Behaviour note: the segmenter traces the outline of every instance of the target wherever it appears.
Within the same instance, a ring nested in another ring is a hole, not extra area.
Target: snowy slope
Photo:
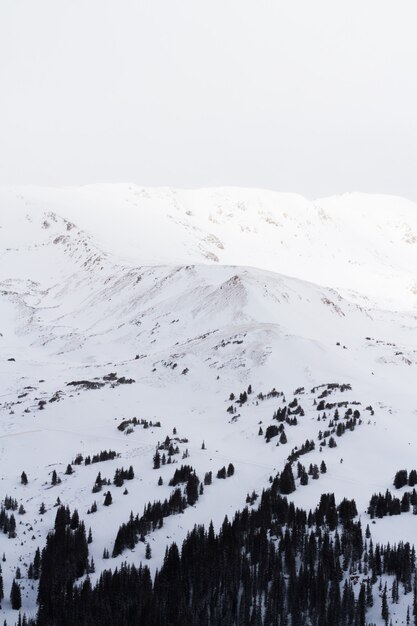
[[[351,291],[382,306],[394,309],[411,309],[416,305],[417,211],[415,204],[402,198],[360,194],[350,194],[311,202],[294,194],[283,194],[251,189],[216,189],[198,190],[146,189],[133,185],[93,185],[74,188],[13,188],[0,190],[0,202],[4,232],[10,219],[14,224],[28,215],[39,224],[50,211],[73,222],[100,242],[101,248],[134,265],[175,264],[218,264],[251,266],[292,276],[341,290],[350,297],[355,297]],[[17,236],[23,244],[27,224]]]
[[[2,566],[5,585],[4,615],[12,620],[8,594],[18,562],[22,568],[23,609],[34,612],[36,585],[25,578],[27,565],[54,522],[56,498],[78,510],[95,537],[90,549],[98,572],[126,560],[144,560],[145,545],[110,561],[102,559],[104,548],[112,549],[117,529],[133,511],[140,514],[146,502],[167,497],[172,489],[167,485],[176,465],[152,470],[155,447],[176,429],[181,440],[178,461],[192,464],[200,478],[232,461],[237,472],[225,481],[214,479],[195,506],[172,518],[149,538],[153,553],[149,566],[158,567],[168,542],[182,539],[195,522],[213,520],[216,525],[245,504],[246,494],[267,486],[269,477],[281,469],[292,449],[312,437],[318,445],[304,460],[309,464],[325,460],[329,472],[290,496],[303,507],[315,506],[323,491],[356,498],[362,519],[371,494],[389,488],[396,470],[417,466],[417,439],[414,389],[417,358],[417,246],[417,206],[402,199],[357,194],[310,202],[298,196],[253,190],[224,189],[195,191],[149,190],[129,185],[55,189],[0,189],[0,433],[1,499],[10,494],[26,507],[26,514],[18,517],[17,539],[0,536],[0,554],[7,554]],[[350,384],[351,390],[330,392],[332,402],[358,403],[363,424],[339,439],[337,448],[319,450],[318,435],[323,426],[317,419],[318,384]],[[257,395],[275,388],[285,394],[287,403],[296,396],[306,415],[286,430],[288,444],[278,446],[257,433],[266,428],[282,397],[259,401]],[[378,521],[372,528],[374,539],[415,541],[415,517],[410,514]],[[128,494],[112,485],[113,505],[105,509],[102,494],[90,492],[98,471],[111,480],[116,468],[133,464],[136,478],[127,484]],[[71,477],[63,473],[78,453],[93,454],[111,447],[121,458],[89,466],[75,466]],[[128,436],[116,428],[122,420],[136,418],[162,422],[160,428],[136,426]],[[253,389],[248,402],[227,413],[231,391],[237,396],[251,384]],[[67,384],[81,379],[99,384],[97,390]],[[55,487],[50,484],[54,468],[63,481]],[[86,515],[94,499],[99,506],[96,515]],[[28,473],[29,485],[20,485],[21,471]],[[117,373],[116,383],[102,379],[111,372]],[[45,502],[46,514],[39,516],[40,503]],[[165,485],[156,486],[160,474]]]

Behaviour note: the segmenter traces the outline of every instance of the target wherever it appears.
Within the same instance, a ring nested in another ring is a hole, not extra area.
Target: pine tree
[[[28,481],[27,474],[23,471],[21,475],[21,484],[23,485],[27,485],[28,483]]]
[[[384,621],[386,626],[388,625],[389,613],[388,603],[387,598],[387,587],[385,583],[384,592],[383,590],[382,600],[381,615]]]
[[[406,485],[407,485],[408,479],[408,474],[407,470],[399,470],[395,475],[393,483],[396,489],[399,489]]]
[[[11,606],[13,610],[18,610],[20,609],[22,605],[21,598],[21,593],[19,585],[17,584],[15,580],[13,580],[11,590],[10,596]]]
[[[112,503],[112,497],[110,491],[106,491],[108,492],[105,495],[104,506],[110,506]]]
[[[70,526],[71,530],[75,530],[79,525],[79,517],[78,510],[76,509],[74,509],[74,511],[71,517],[70,524]]]
[[[198,492],[199,480],[195,473],[191,473],[189,477],[185,489],[185,493],[187,497],[187,503],[192,507],[196,502],[198,500],[199,494]]]
[[[157,450],[153,458],[153,469],[159,469],[161,465],[161,459],[160,455],[158,451]]]
[[[226,477],[226,469],[224,465],[222,468],[218,470],[217,474],[217,478],[221,479],[225,479]]]
[[[34,580],[38,580],[40,575],[41,558],[40,551],[39,547],[38,547],[35,553],[33,564],[33,576]]]
[[[150,560],[152,556],[152,553],[151,548],[149,543],[147,543],[146,546],[145,554],[145,558],[148,560]]]
[[[295,482],[292,470],[291,464],[287,463],[284,468],[281,474],[279,481],[279,485],[281,493],[287,495],[291,493],[296,490]]]
[[[12,538],[11,539],[16,537],[16,523],[14,515],[12,514],[9,519],[8,536],[8,538]]]
[[[415,487],[413,486],[417,485],[417,471],[414,469],[412,469],[409,474],[408,481],[408,485],[411,487]]]

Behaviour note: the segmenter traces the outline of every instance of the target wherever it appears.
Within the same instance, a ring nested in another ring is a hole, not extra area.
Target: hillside
[[[195,524],[213,522],[217,531],[224,519],[245,506],[247,494],[263,492],[291,454],[312,439],[316,447],[305,455],[305,465],[326,463],[327,471],[287,496],[304,509],[315,507],[324,492],[355,499],[363,528],[372,521],[366,512],[372,493],[390,490],[396,471],[417,466],[417,433],[415,427],[415,368],[417,361],[417,205],[400,198],[353,194],[311,202],[299,196],[245,189],[171,190],[144,189],[134,185],[94,186],[64,189],[20,188],[0,189],[0,416],[1,500],[10,495],[26,512],[16,516],[16,537],[0,536],[5,597],[0,615],[11,625],[17,617],[8,600],[17,565],[21,568],[22,609],[29,615],[35,615],[37,582],[27,578],[27,568],[55,522],[57,500],[79,513],[94,537],[89,550],[96,566],[90,577],[94,583],[105,568],[146,561],[152,572],[161,566],[166,547],[174,540],[180,544]],[[103,558],[105,548],[112,552],[119,526],[127,521],[131,512],[141,515],[146,503],[171,496],[169,481],[180,464],[191,464],[201,481],[210,470],[214,478],[197,500],[179,515],[171,515],[145,539],[152,549],[151,559],[145,559],[146,544],[141,542],[110,560]],[[384,517],[371,526],[373,542],[415,541],[415,518],[411,511],[394,518]],[[356,409],[358,420],[346,432],[324,435],[336,407],[348,422]],[[278,426],[277,411],[285,407],[298,423],[284,422],[285,440],[280,442],[282,431],[266,438],[267,426]],[[403,624],[412,594],[391,607],[392,615]],[[112,481],[117,468],[134,469],[134,477],[118,488]],[[107,450],[116,451],[117,457],[85,465],[85,458]],[[235,472],[225,480],[216,479],[217,471],[232,462]],[[172,461],[154,470],[156,447]],[[92,493],[98,472],[112,484]],[[377,591],[370,619],[379,624],[380,602]],[[107,508],[102,503],[108,489],[114,502]],[[338,444],[332,448],[327,445],[332,434]],[[22,471],[28,475],[28,485],[21,484]],[[60,481],[52,485],[54,469]],[[89,514],[94,500],[99,510]],[[179,451],[168,455],[169,444]]]

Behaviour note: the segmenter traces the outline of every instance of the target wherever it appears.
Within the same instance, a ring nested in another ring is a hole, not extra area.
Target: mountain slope
[[[255,267],[284,274],[342,290],[344,295],[392,309],[410,309],[416,306],[416,282],[414,270],[417,258],[417,206],[413,203],[397,197],[357,194],[350,194],[311,202],[299,196],[248,189],[216,189],[200,190],[146,189],[133,185],[94,185],[76,188],[13,188],[0,190],[1,220],[12,225],[16,219],[23,224],[26,215],[39,224],[47,223],[50,212],[75,223],[101,243],[101,248],[134,265],[226,264]],[[27,224],[18,235],[21,242]]]
[[[112,550],[118,526],[156,499],[170,497],[169,483],[175,468],[189,462],[201,480],[211,470],[214,480],[195,505],[166,519],[163,528],[150,534],[152,572],[160,566],[167,544],[181,542],[193,525],[212,519],[217,529],[225,516],[243,507],[248,493],[261,492],[294,451],[311,439],[315,445],[302,462],[320,465],[324,459],[329,471],[289,496],[302,507],[314,507],[324,491],[357,499],[363,525],[370,521],[365,511],[372,492],[390,489],[394,473],[403,466],[412,469],[417,451],[414,387],[417,345],[414,284],[417,222],[416,206],[401,199],[354,195],[311,203],[299,197],[251,190],[145,190],[132,186],[96,186],[73,189],[0,189],[0,373],[2,384],[0,403],[1,499],[12,495],[27,512],[18,519],[17,537],[0,536],[0,551],[7,559],[2,566],[7,599],[18,563],[22,570],[23,608],[31,614],[35,611],[36,584],[27,578],[27,566],[54,523],[57,499],[79,512],[94,533],[90,551],[96,566],[93,582],[104,568],[146,559],[144,543],[112,560],[103,559],[103,549]],[[338,438],[335,449],[320,443],[335,407],[317,410],[321,400],[360,412],[360,425]],[[414,540],[412,513],[379,521],[372,528],[374,541]],[[297,413],[298,424],[285,424],[286,443],[264,437],[267,427],[275,424],[273,413],[296,399],[304,414]],[[133,466],[135,478],[125,484],[128,494],[112,484],[96,494],[91,493],[98,472],[111,481],[117,468]],[[180,450],[169,463],[153,470],[155,450],[169,437]],[[79,453],[84,457],[110,449],[121,455],[111,460],[89,465],[73,463]],[[224,481],[215,477],[219,468],[233,462],[236,474]],[[105,489],[112,491],[113,505],[103,507]],[[13,613],[6,598],[2,612],[13,623]],[[29,485],[19,483],[22,470],[28,474]],[[252,393],[241,403],[238,398],[251,386]],[[53,469],[62,482],[51,485]],[[395,609],[403,619],[406,603]],[[98,512],[87,514],[96,499]],[[117,427],[135,417],[123,430]],[[64,473],[70,463],[74,473]]]

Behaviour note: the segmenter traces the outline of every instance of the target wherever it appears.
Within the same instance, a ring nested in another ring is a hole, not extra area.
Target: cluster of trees
[[[279,407],[273,414],[273,419],[281,422],[285,422],[289,425],[297,425],[298,423],[297,418],[294,416],[298,415],[301,417],[305,415],[304,411],[298,401],[295,397],[292,402],[290,402],[288,406]]]
[[[138,419],[134,416],[133,418],[124,420],[119,424],[117,428],[122,432],[126,431],[130,426],[136,426],[141,425],[145,429],[155,427],[161,428],[161,425],[160,421],[153,422],[151,419],[150,421],[143,419]]]
[[[154,530],[163,526],[163,519],[171,515],[181,513],[189,506],[193,506],[204,491],[204,485],[212,485],[212,472],[206,472],[203,485],[191,465],[181,465],[174,473],[168,485],[177,487],[172,493],[170,497],[161,502],[148,503],[141,517],[131,515],[129,521],[119,527],[112,554],[113,557],[122,553],[124,549],[128,548],[132,549],[139,541],[144,541],[146,535]],[[234,466],[230,463],[227,469],[223,467],[217,474],[218,478],[225,478],[234,474]],[[184,494],[178,485],[185,483]],[[158,483],[160,485],[164,484],[160,476]]]
[[[261,392],[257,395],[257,399],[261,401],[268,400],[266,399],[276,398],[280,397],[283,398],[283,402],[285,402],[285,397],[283,392],[278,391],[274,388],[269,392],[265,393]]]
[[[254,489],[251,494],[248,493],[246,497],[246,503],[250,505],[253,505],[258,498],[259,496],[255,491]]]
[[[5,534],[11,539],[16,537],[16,521],[15,517],[13,513],[8,513],[4,506],[0,506],[0,528],[4,534]]]
[[[80,585],[73,585],[76,578],[87,570],[86,543],[80,541],[81,551],[73,543],[74,533],[62,521],[49,537],[42,557],[37,626],[73,626],[104,626],[140,624],[144,626],[217,626],[221,624],[238,624],[242,626],[367,626],[367,611],[376,601],[380,603],[379,612],[385,624],[390,623],[388,590],[379,583],[383,575],[393,576],[392,598],[395,603],[401,589],[408,593],[414,590],[414,609],[417,613],[417,591],[415,579],[415,553],[408,543],[391,546],[373,545],[372,539],[364,537],[360,522],[355,522],[357,511],[353,500],[345,500],[337,506],[333,494],[324,494],[315,510],[310,512],[297,508],[278,492],[278,482],[274,480],[270,488],[261,494],[259,508],[237,512],[232,521],[226,517],[217,535],[211,525],[194,527],[180,548],[174,543],[167,549],[163,564],[152,580],[148,567],[123,565],[114,571],[104,571],[94,587],[88,578]],[[66,533],[72,534],[65,542]]]
[[[298,447],[293,449],[288,459],[289,462],[292,463],[297,460],[298,460],[299,457],[312,451],[315,449],[315,444],[313,440],[306,440],[304,444],[299,448]]]
[[[92,490],[93,493],[97,493],[101,491],[103,486],[111,484],[109,479],[105,478],[102,478],[101,473],[100,471],[97,476],[94,484]]]
[[[18,508],[18,501],[14,498],[10,496],[5,496],[3,503],[4,509],[7,511],[16,511]]]
[[[159,450],[156,450],[155,454],[153,458],[153,469],[159,469],[163,465],[172,463],[172,456],[179,453],[179,449],[178,445],[174,447],[172,443],[168,449],[168,459],[165,454],[166,453],[160,454]],[[183,458],[187,458],[189,453],[184,453]]]
[[[340,417],[337,409],[336,408],[333,418],[329,421],[327,430],[319,431],[318,437],[321,446],[329,445],[330,448],[336,447],[337,445],[333,436],[334,434],[338,437],[344,435],[347,430],[353,431],[357,425],[362,424],[359,411],[350,409],[347,410],[344,417],[345,421],[344,422],[340,421]],[[326,412],[320,417],[319,415],[318,420],[327,420]]]
[[[227,471],[225,466],[224,466],[218,470],[217,474],[217,478],[220,479],[225,479],[234,475],[235,469],[232,463],[228,464]]]
[[[109,450],[100,451],[92,456],[88,455],[84,458],[81,453],[77,454],[75,458],[72,463],[72,464],[76,465],[80,465],[84,462],[85,465],[89,465],[95,463],[111,460],[115,459],[115,458],[120,456],[120,454],[113,450],[109,449]]]
[[[417,493],[415,489],[411,492],[405,492],[400,499],[392,495],[392,493],[388,490],[383,494],[373,494],[371,498],[367,511],[371,518],[380,518],[387,516],[399,515],[405,512],[409,512],[411,507],[413,507],[413,513],[417,515]]]
[[[308,484],[309,480],[309,475],[313,479],[317,479],[321,476],[319,475],[327,472],[327,467],[324,460],[322,460],[320,466],[320,470],[317,464],[310,464],[308,471],[306,470],[305,466],[298,462],[297,465],[297,476],[300,480],[300,485],[304,486]]]
[[[285,432],[284,426],[282,423],[278,426],[274,424],[267,426],[265,433],[265,437],[266,443],[269,443],[271,439],[279,435],[280,434],[279,443],[283,444],[287,443],[287,438]],[[262,435],[262,428],[260,428],[258,434]]]
[[[134,471],[132,465],[131,465],[127,471],[123,467],[121,468],[116,469],[115,474],[113,480],[113,484],[117,487],[121,487],[124,483],[125,480],[132,480],[134,477]]]
[[[332,392],[337,390],[341,392],[350,391],[352,388],[350,384],[328,383],[330,384],[324,384],[316,386],[311,389],[311,393],[315,394],[318,390],[323,389],[322,393],[318,397],[319,399],[324,398],[331,394]]]
[[[181,467],[175,470],[173,477],[169,482],[169,486],[176,486],[179,484],[188,482],[190,476],[195,472],[193,467],[189,465],[181,465]]]
[[[250,384],[247,389],[248,390],[244,390],[240,393],[238,399],[233,392],[230,394],[229,399],[231,401],[235,401],[240,404],[240,406],[247,402],[248,398],[248,396],[252,394],[252,387]]]
[[[417,483],[417,471],[413,468],[408,475],[408,470],[399,470],[395,475],[393,483],[395,488],[399,489],[407,485],[413,488]]]
[[[178,437],[174,438],[167,436],[162,444],[158,444],[155,454],[153,458],[153,469],[159,469],[161,465],[170,464],[172,461],[171,457],[176,454],[179,454],[180,450],[177,442],[182,443],[188,443],[188,439],[186,438],[179,439]],[[187,449],[183,454],[183,458],[187,458],[189,455]],[[168,460],[166,457],[165,452],[167,452]],[[174,434],[176,433],[176,429],[174,427]],[[161,456],[160,451],[163,451],[162,455]]]
[[[37,580],[39,579],[40,574],[41,556],[39,546],[36,550],[35,555],[33,561],[29,564],[28,571],[28,579]]]
[[[126,549],[133,549],[140,539],[144,541],[145,536],[154,530],[163,526],[163,519],[174,514],[182,513],[187,506],[187,498],[178,486],[172,493],[169,498],[164,500],[164,502],[156,501],[145,506],[142,517],[131,515],[128,522],[120,526],[116,536],[112,556],[114,557],[120,554]]]
[[[75,510],[72,516],[69,509],[62,506],[57,509],[54,531],[48,534],[45,548],[42,550],[38,594],[38,614],[36,624],[40,626],[48,626],[52,624],[58,624],[62,618],[62,612],[68,611],[73,599],[73,588],[75,581],[89,571],[88,548],[87,538],[84,524],[79,519]]]

